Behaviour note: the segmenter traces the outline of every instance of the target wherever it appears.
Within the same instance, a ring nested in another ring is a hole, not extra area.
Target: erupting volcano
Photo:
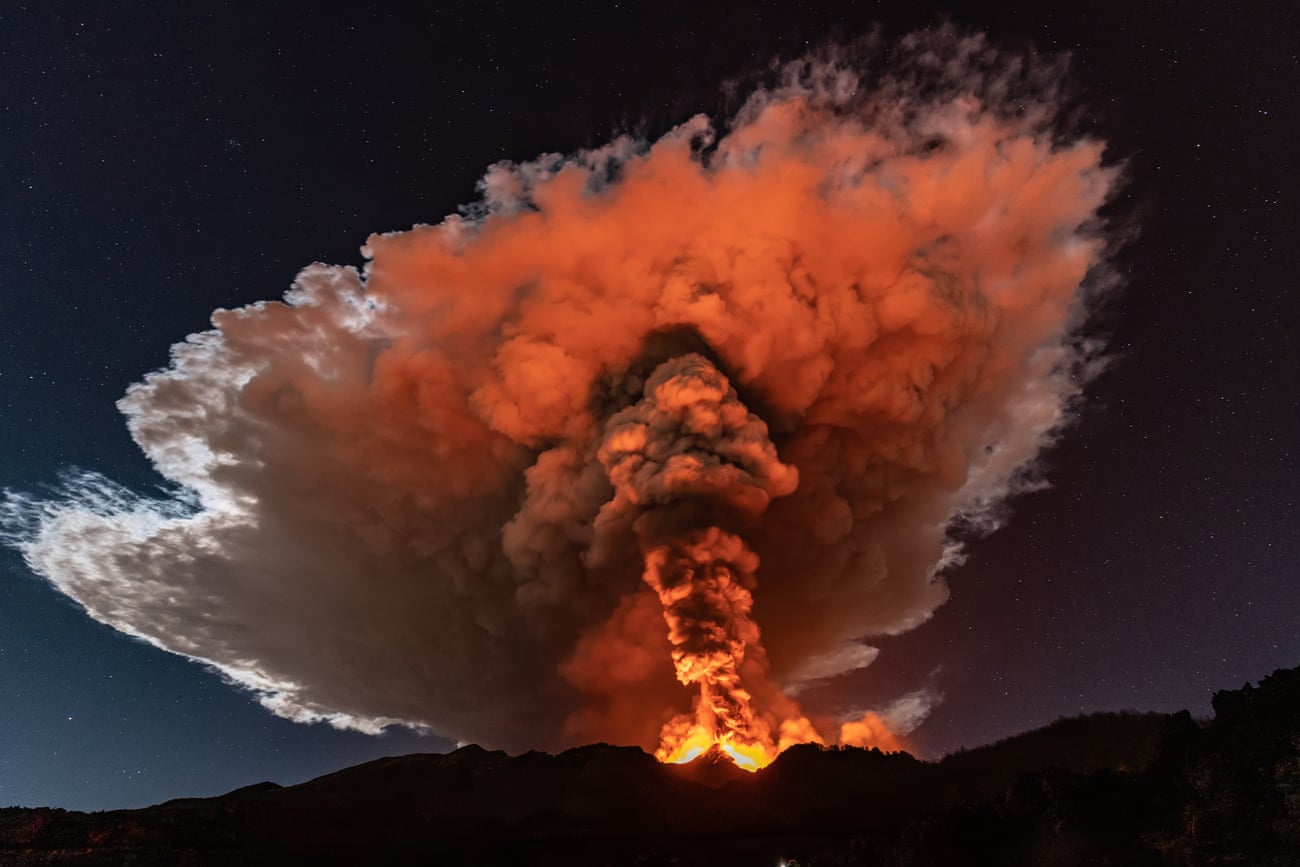
[[[752,574],[756,559],[740,539],[713,527],[697,535],[656,548],[647,554],[646,581],[657,591],[664,608],[677,678],[685,685],[699,685],[692,713],[680,715],[665,725],[656,756],[666,762],[686,762],[715,746],[742,767],[751,770],[767,765],[776,755],[776,745],[769,724],[754,711],[751,693],[746,691],[740,670],[748,647],[758,647],[759,630],[750,617]]]
[[[666,723],[656,757],[671,762],[686,762],[715,745],[739,765],[750,770],[769,764],[779,747],[768,719],[756,712],[741,669],[747,655],[761,654],[760,631],[751,616],[758,558],[741,539],[713,523],[754,524],[772,497],[791,493],[797,485],[798,470],[779,461],[765,424],[741,403],[726,378],[702,355],[688,354],[659,365],[646,384],[644,400],[610,418],[599,454],[616,494],[597,517],[597,526],[612,513],[630,509],[641,512],[635,523],[645,559],[644,579],[662,603],[676,676],[682,684],[699,687],[693,710]],[[781,720],[781,730],[799,723],[807,730],[807,720]]]
[[[27,562],[102,623],[215,667],[281,716],[370,731],[401,724],[495,747],[552,749],[596,741],[639,745],[674,763],[714,751],[753,771],[796,742],[896,747],[938,698],[912,684],[910,708],[857,701],[842,679],[877,659],[871,638],[916,628],[948,597],[944,571],[961,561],[963,544],[999,525],[1007,496],[1040,483],[1035,460],[1065,425],[1097,360],[1097,345],[1079,336],[1091,300],[1104,285],[1107,236],[1097,213],[1116,180],[1099,143],[1076,135],[1058,113],[1061,66],[944,29],[821,52],[769,70],[730,119],[689,118],[653,142],[624,135],[597,149],[490,167],[478,201],[437,223],[369,238],[366,269],[310,265],[283,299],[214,313],[213,328],[174,346],[171,365],[130,388],[120,403],[133,437],[172,487],[164,498],[143,498],[95,474],[72,475],[63,494],[44,501],[10,493],[4,517]]]

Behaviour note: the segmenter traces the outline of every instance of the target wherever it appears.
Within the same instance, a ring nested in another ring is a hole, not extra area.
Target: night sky
[[[1092,3],[1046,13],[1036,4],[695,4],[427,4],[418,11],[263,9],[252,4],[8,3],[0,14],[0,177],[5,310],[0,332],[0,487],[35,491],[69,467],[89,468],[141,490],[160,481],[129,437],[113,402],[146,372],[166,365],[169,345],[207,326],[211,310],[278,297],[308,262],[360,264],[359,246],[369,234],[437,220],[475,198],[474,185],[490,162],[595,145],[624,129],[656,134],[697,112],[722,110],[721,82],[825,39],[858,36],[878,24],[895,36],[946,18],[1003,42],[1071,53],[1084,127],[1108,141],[1129,177],[1111,215],[1137,230],[1117,261],[1124,282],[1088,329],[1109,344],[1112,366],[1092,385],[1081,417],[1047,458],[1050,489],[1017,498],[1007,527],[972,547],[970,560],[950,575],[952,598],[926,626],[880,643],[884,654],[860,679],[864,700],[933,682],[946,698],[911,741],[928,758],[1082,712],[1128,708],[1208,714],[1210,694],[1300,663],[1297,496],[1300,491],[1300,352],[1293,341],[1300,314],[1299,16],[1284,3]],[[100,809],[217,793],[265,779],[289,784],[381,755],[448,749],[450,742],[398,730],[376,737],[278,719],[203,667],[96,624],[5,550],[0,556],[0,804]]]

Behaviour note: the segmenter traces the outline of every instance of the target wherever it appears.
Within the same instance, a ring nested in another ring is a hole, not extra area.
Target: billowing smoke
[[[171,365],[131,387],[119,404],[136,441],[177,492],[167,501],[139,497],[94,474],[77,477],[53,500],[9,493],[6,525],[32,567],[104,624],[214,666],[278,714],[372,731],[397,722],[505,748],[550,747],[600,739],[680,752],[691,736],[763,751],[802,739],[893,745],[885,711],[842,723],[805,714],[792,695],[875,660],[869,638],[915,628],[948,598],[942,571],[961,560],[961,540],[995,528],[1007,496],[1036,482],[1034,460],[1065,422],[1093,359],[1078,331],[1107,246],[1096,215],[1116,180],[1097,142],[1069,137],[1056,116],[1058,70],[945,30],[910,36],[889,47],[820,54],[776,69],[721,129],[700,115],[650,143],[625,136],[600,149],[489,169],[479,202],[437,224],[369,238],[364,269],[310,265],[283,299],[214,313],[213,328],[174,346]],[[925,716],[914,694],[903,717]]]

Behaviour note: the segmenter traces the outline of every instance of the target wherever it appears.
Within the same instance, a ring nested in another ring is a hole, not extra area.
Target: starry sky
[[[826,38],[858,36],[878,24],[894,35],[947,18],[1013,44],[1072,53],[1083,126],[1107,140],[1130,174],[1113,216],[1138,228],[1117,262],[1124,282],[1089,328],[1107,340],[1113,359],[1072,430],[1047,458],[1051,488],[1017,498],[1008,527],[974,546],[969,561],[950,575],[953,597],[922,629],[880,643],[885,655],[860,686],[866,698],[928,679],[946,698],[912,740],[926,757],[990,741],[1068,714],[1104,709],[1209,710],[1210,694],[1300,662],[1300,533],[1296,530],[1300,293],[1297,14],[1284,4],[1190,3],[1041,4],[715,3],[424,4],[413,10],[224,3],[98,4],[53,1],[0,9],[0,95],[4,314],[0,322],[0,486],[35,491],[69,467],[90,468],[145,491],[160,481],[128,436],[113,402],[146,372],[165,365],[170,344],[206,327],[211,310],[277,297],[308,262],[357,263],[367,234],[437,220],[468,200],[488,163],[595,145],[624,129],[659,131],[699,111],[716,111],[721,81]],[[0,554],[0,803],[100,809],[217,793],[265,779],[288,784],[381,755],[448,749],[449,741],[398,730],[378,737],[279,720],[200,665],[166,654],[95,623],[5,551]]]

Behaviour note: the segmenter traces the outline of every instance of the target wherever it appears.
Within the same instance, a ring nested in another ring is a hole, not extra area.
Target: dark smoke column
[[[662,603],[678,681],[699,688],[693,712],[670,721],[664,728],[657,756],[664,761],[687,761],[715,746],[748,770],[770,763],[781,746],[768,721],[754,712],[751,694],[742,681],[742,666],[748,649],[760,647],[760,630],[751,615],[758,558],[738,535],[722,527],[740,528],[763,514],[772,498],[792,493],[798,485],[797,470],[779,460],[765,423],[743,405],[725,376],[705,357],[692,353],[663,362],[648,379],[642,400],[610,418],[598,456],[616,492],[597,518],[597,529],[614,521],[631,519],[645,559],[644,579]],[[785,727],[811,728],[805,719],[781,721]]]

